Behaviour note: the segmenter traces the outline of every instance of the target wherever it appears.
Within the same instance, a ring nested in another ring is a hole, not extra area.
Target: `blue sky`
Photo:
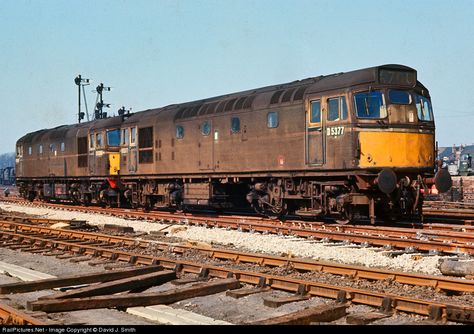
[[[80,1],[72,0],[0,0],[0,100],[3,107],[0,125],[0,153],[13,152],[16,140],[27,132],[77,122],[77,88],[73,79],[79,74],[94,81],[85,89],[90,113],[96,96],[92,91],[101,82],[113,88],[111,92],[104,93],[104,101],[113,104],[108,111],[110,115],[122,106],[137,111],[321,75],[347,71],[389,63],[403,64],[418,69],[418,78],[431,92],[437,128],[437,136],[440,146],[474,143],[474,79],[474,0],[356,0],[181,0],[171,1],[149,0]]]

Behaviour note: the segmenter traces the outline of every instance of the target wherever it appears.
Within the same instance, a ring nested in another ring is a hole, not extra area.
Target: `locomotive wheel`
[[[146,213],[150,212],[151,207],[152,207],[150,198],[147,195],[144,206],[143,207],[143,211]]]
[[[335,219],[335,222],[340,225],[344,225],[349,223],[353,221],[353,214],[352,210],[348,207],[345,207],[344,211],[341,213],[341,217],[339,219]]]
[[[28,200],[31,202],[33,202],[36,196],[36,195],[35,191],[29,191],[28,194]]]
[[[283,211],[280,213],[269,212],[266,216],[271,219],[273,220],[277,220],[284,221],[286,216],[286,212],[284,211]]]
[[[176,204],[176,213],[182,213],[186,212],[188,208],[187,207],[184,203],[180,202]]]
[[[88,206],[90,206],[91,202],[91,198],[90,194],[84,194],[83,199],[83,205],[87,207]]]
[[[75,205],[80,204],[80,193],[77,191],[73,191],[71,194],[71,199]]]
[[[348,224],[351,220],[349,219],[336,219],[335,222],[340,225],[344,225]]]
[[[258,213],[273,220],[283,220],[287,213],[287,212],[284,208],[280,203],[273,205],[272,205],[265,201],[260,198],[260,200],[255,200],[251,205],[252,208]]]

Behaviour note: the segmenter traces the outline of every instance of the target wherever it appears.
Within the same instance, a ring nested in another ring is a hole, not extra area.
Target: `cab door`
[[[128,155],[129,159],[128,164],[128,170],[131,174],[137,172],[138,155],[137,140],[137,129],[136,127],[132,127],[131,129],[130,127],[130,140],[128,150]]]
[[[90,132],[89,135],[89,164],[88,162],[89,167],[89,171],[90,175],[96,175],[96,159],[95,140],[95,136],[94,132]]]
[[[17,176],[23,176],[23,147],[22,145],[17,147],[17,152],[16,161],[16,170]]]
[[[213,163],[213,149],[214,145],[212,133],[213,128],[211,120],[206,120],[201,123],[200,129],[201,131],[198,142],[198,166],[200,170],[211,170],[214,168]]]
[[[310,166],[320,166],[324,164],[326,160],[325,131],[325,121],[324,108],[322,108],[322,99],[319,98],[315,99],[310,99],[306,111],[306,125],[305,129],[306,135],[306,164]]]

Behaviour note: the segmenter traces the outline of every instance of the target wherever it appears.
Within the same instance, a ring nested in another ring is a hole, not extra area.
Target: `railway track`
[[[141,219],[155,221],[159,221],[165,219],[175,219],[181,217],[191,216],[197,219],[200,215],[204,219],[211,216],[217,219],[225,219],[230,215],[221,215],[213,213],[176,213],[164,211],[149,211],[145,212],[137,209],[109,208],[104,208],[97,206],[92,206],[86,207],[69,203],[48,203],[37,201],[31,202],[18,197],[11,197],[5,198],[0,196],[0,201],[20,204],[30,206],[34,205],[38,207],[50,207],[87,213],[94,212],[122,218]],[[455,202],[439,202],[433,201],[424,207],[425,219],[428,222],[436,222],[449,221],[449,225],[472,225],[474,221],[474,204],[461,203]],[[265,222],[270,222],[275,220],[247,213],[239,217],[247,220]],[[326,222],[320,221],[296,219],[292,218],[287,221],[292,222],[311,224],[325,224]],[[431,225],[429,224],[422,224],[418,222],[406,222],[404,223],[394,223],[403,226]],[[230,216],[238,217],[234,214]]]
[[[1,225],[1,233],[2,247],[48,255],[71,257],[77,261],[85,260],[97,263],[121,262],[131,265],[159,265],[168,270],[183,274],[192,274],[221,279],[237,279],[239,283],[287,291],[300,296],[316,296],[335,299],[340,303],[360,303],[390,311],[411,312],[439,319],[469,322],[474,316],[474,307],[422,300],[405,296],[389,295],[383,293],[353,288],[349,286],[340,286],[299,279],[294,277],[269,274],[255,270],[255,265],[259,268],[289,268],[296,272],[312,272],[317,271],[354,279],[393,281],[399,283],[435,288],[439,291],[470,293],[474,292],[474,281],[423,275],[418,275],[359,267],[259,254],[244,253],[232,250],[202,248],[194,246],[179,245],[159,242],[152,242],[88,232],[53,229],[35,224],[26,224],[4,221]],[[80,303],[76,300],[56,306],[38,307],[34,310],[49,312],[56,312],[74,309],[81,305],[85,308],[92,307],[86,302]],[[198,252],[218,262],[212,264],[187,261],[180,258],[187,253]],[[99,307],[106,305],[104,300],[111,300],[103,297],[95,300],[93,304]],[[158,252],[169,256],[157,256],[145,251],[151,247]],[[235,269],[236,264],[250,266],[253,270]],[[0,287],[0,293],[9,293],[4,288]],[[172,254],[180,256],[174,258]],[[31,305],[44,305],[39,303]]]
[[[287,220],[289,221],[276,221],[255,217],[181,214],[162,212],[145,213],[137,212],[137,216],[132,216],[136,213],[130,210],[116,209],[111,210],[94,208],[93,212],[122,216],[126,212],[128,218],[136,218],[145,217],[150,220],[171,225],[186,225],[234,229],[241,231],[268,233],[301,237],[328,242],[355,243],[365,247],[369,246],[382,247],[389,249],[405,250],[409,252],[427,252],[431,254],[439,254],[470,255],[474,254],[474,226],[462,226],[446,224],[425,224],[409,227],[370,226],[364,225],[343,225]],[[58,207],[63,210],[84,210],[83,206],[78,208],[64,205]],[[46,205],[41,202],[40,206]]]
[[[39,326],[54,325],[58,325],[58,323],[46,320],[42,320],[35,317],[30,314],[16,309],[5,304],[0,303],[0,325],[12,325],[23,326],[28,325]]]

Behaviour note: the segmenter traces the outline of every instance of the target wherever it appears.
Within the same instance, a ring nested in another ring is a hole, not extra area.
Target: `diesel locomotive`
[[[37,198],[47,201],[65,200],[88,205],[97,203],[103,205],[184,210],[190,208],[211,208],[217,210],[253,209],[267,216],[281,216],[288,214],[330,218],[342,223],[360,219],[379,220],[420,217],[422,213],[423,195],[434,184],[439,192],[447,192],[453,183],[447,170],[436,166],[435,124],[429,91],[417,78],[417,70],[403,65],[388,64],[349,72],[321,76],[189,102],[110,117],[28,133],[16,142],[17,184],[21,195],[31,200]]]

